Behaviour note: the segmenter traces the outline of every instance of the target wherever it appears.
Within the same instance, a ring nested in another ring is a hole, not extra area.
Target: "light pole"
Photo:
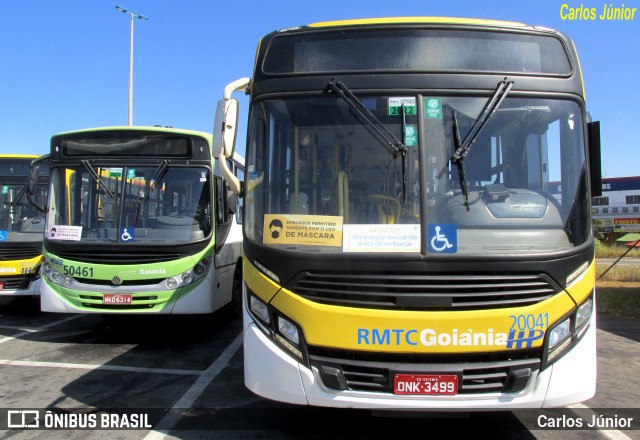
[[[148,20],[148,17],[129,11],[122,7],[116,5],[115,8],[119,11],[124,13],[130,16],[130,53],[129,76],[128,108],[128,125],[132,127],[132,117],[133,95],[133,53],[134,31],[134,18],[141,20]]]

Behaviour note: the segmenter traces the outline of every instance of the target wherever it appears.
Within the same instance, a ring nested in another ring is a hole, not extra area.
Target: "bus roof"
[[[529,27],[523,23],[508,21],[481,19],[449,17],[387,17],[385,18],[367,18],[342,20],[319,22],[307,25],[310,27],[331,27],[342,26],[365,25],[388,24],[405,24],[418,23],[441,24],[479,25],[482,26],[493,26],[518,28]]]
[[[0,159],[20,159],[24,158],[25,159],[33,159],[41,157],[39,155],[23,154],[0,154]]]

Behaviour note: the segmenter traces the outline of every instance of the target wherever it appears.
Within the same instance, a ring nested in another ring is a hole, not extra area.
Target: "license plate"
[[[458,391],[458,375],[432,374],[396,374],[394,378],[394,394],[435,395],[455,395]]]
[[[102,300],[103,304],[132,304],[132,294],[103,294],[103,298]]]

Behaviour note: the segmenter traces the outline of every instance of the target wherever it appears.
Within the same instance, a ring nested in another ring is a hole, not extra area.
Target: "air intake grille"
[[[27,275],[24,275],[8,277],[0,277],[0,282],[4,283],[4,289],[8,290],[19,289],[24,289],[28,288],[30,283],[37,278],[38,274],[31,274]]]
[[[531,305],[548,299],[559,291],[548,277],[542,274],[520,275],[452,275],[359,273],[329,274],[304,272],[293,280],[290,286],[291,291],[311,301],[337,306],[401,310],[441,311],[446,310],[479,310]]]
[[[333,382],[330,376],[322,374],[325,385],[331,388],[370,392],[393,393],[393,385],[395,373],[442,374],[456,374],[460,378],[458,394],[502,393],[519,391],[525,387],[532,373],[539,370],[540,364],[540,359],[522,359],[488,362],[466,363],[445,363],[411,364],[411,371],[406,370],[407,364],[379,363],[361,362],[349,360],[336,363],[334,359],[327,359],[312,357],[310,362],[320,371],[330,371],[334,374],[345,378]],[[527,371],[525,379],[516,385],[514,379],[518,372]]]
[[[42,250],[41,247],[2,247],[0,254],[0,261],[5,261],[25,259],[31,259],[36,257],[42,254]]]
[[[116,252],[100,251],[92,250],[90,253],[85,251],[79,252],[63,252],[57,255],[63,259],[73,260],[79,262],[98,264],[124,265],[135,264],[143,264],[158,263],[176,260],[184,256],[178,253],[163,253],[137,252],[125,252],[120,251]]]

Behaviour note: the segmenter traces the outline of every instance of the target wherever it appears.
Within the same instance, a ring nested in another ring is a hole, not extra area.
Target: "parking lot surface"
[[[536,429],[535,412],[495,412],[444,414],[418,413],[411,417],[364,411],[290,406],[265,400],[249,392],[243,385],[242,324],[240,318],[231,320],[220,315],[163,317],[157,316],[110,318],[99,315],[70,315],[41,313],[33,301],[6,301],[0,302],[0,409],[16,418],[18,411],[37,410],[41,416],[49,410],[48,426],[74,424],[74,428],[6,429],[0,432],[0,439],[97,439],[108,438],[127,439],[202,438],[231,439],[319,439],[426,438],[437,432],[458,438],[479,438],[479,433],[494,438],[533,439],[640,439],[640,431],[623,429],[562,430]],[[640,414],[637,409],[640,385],[635,377],[640,367],[640,320],[598,317],[599,377],[596,397],[571,409],[580,414],[599,413],[606,408],[620,409],[620,414]],[[103,430],[101,423],[103,417],[108,422]]]

